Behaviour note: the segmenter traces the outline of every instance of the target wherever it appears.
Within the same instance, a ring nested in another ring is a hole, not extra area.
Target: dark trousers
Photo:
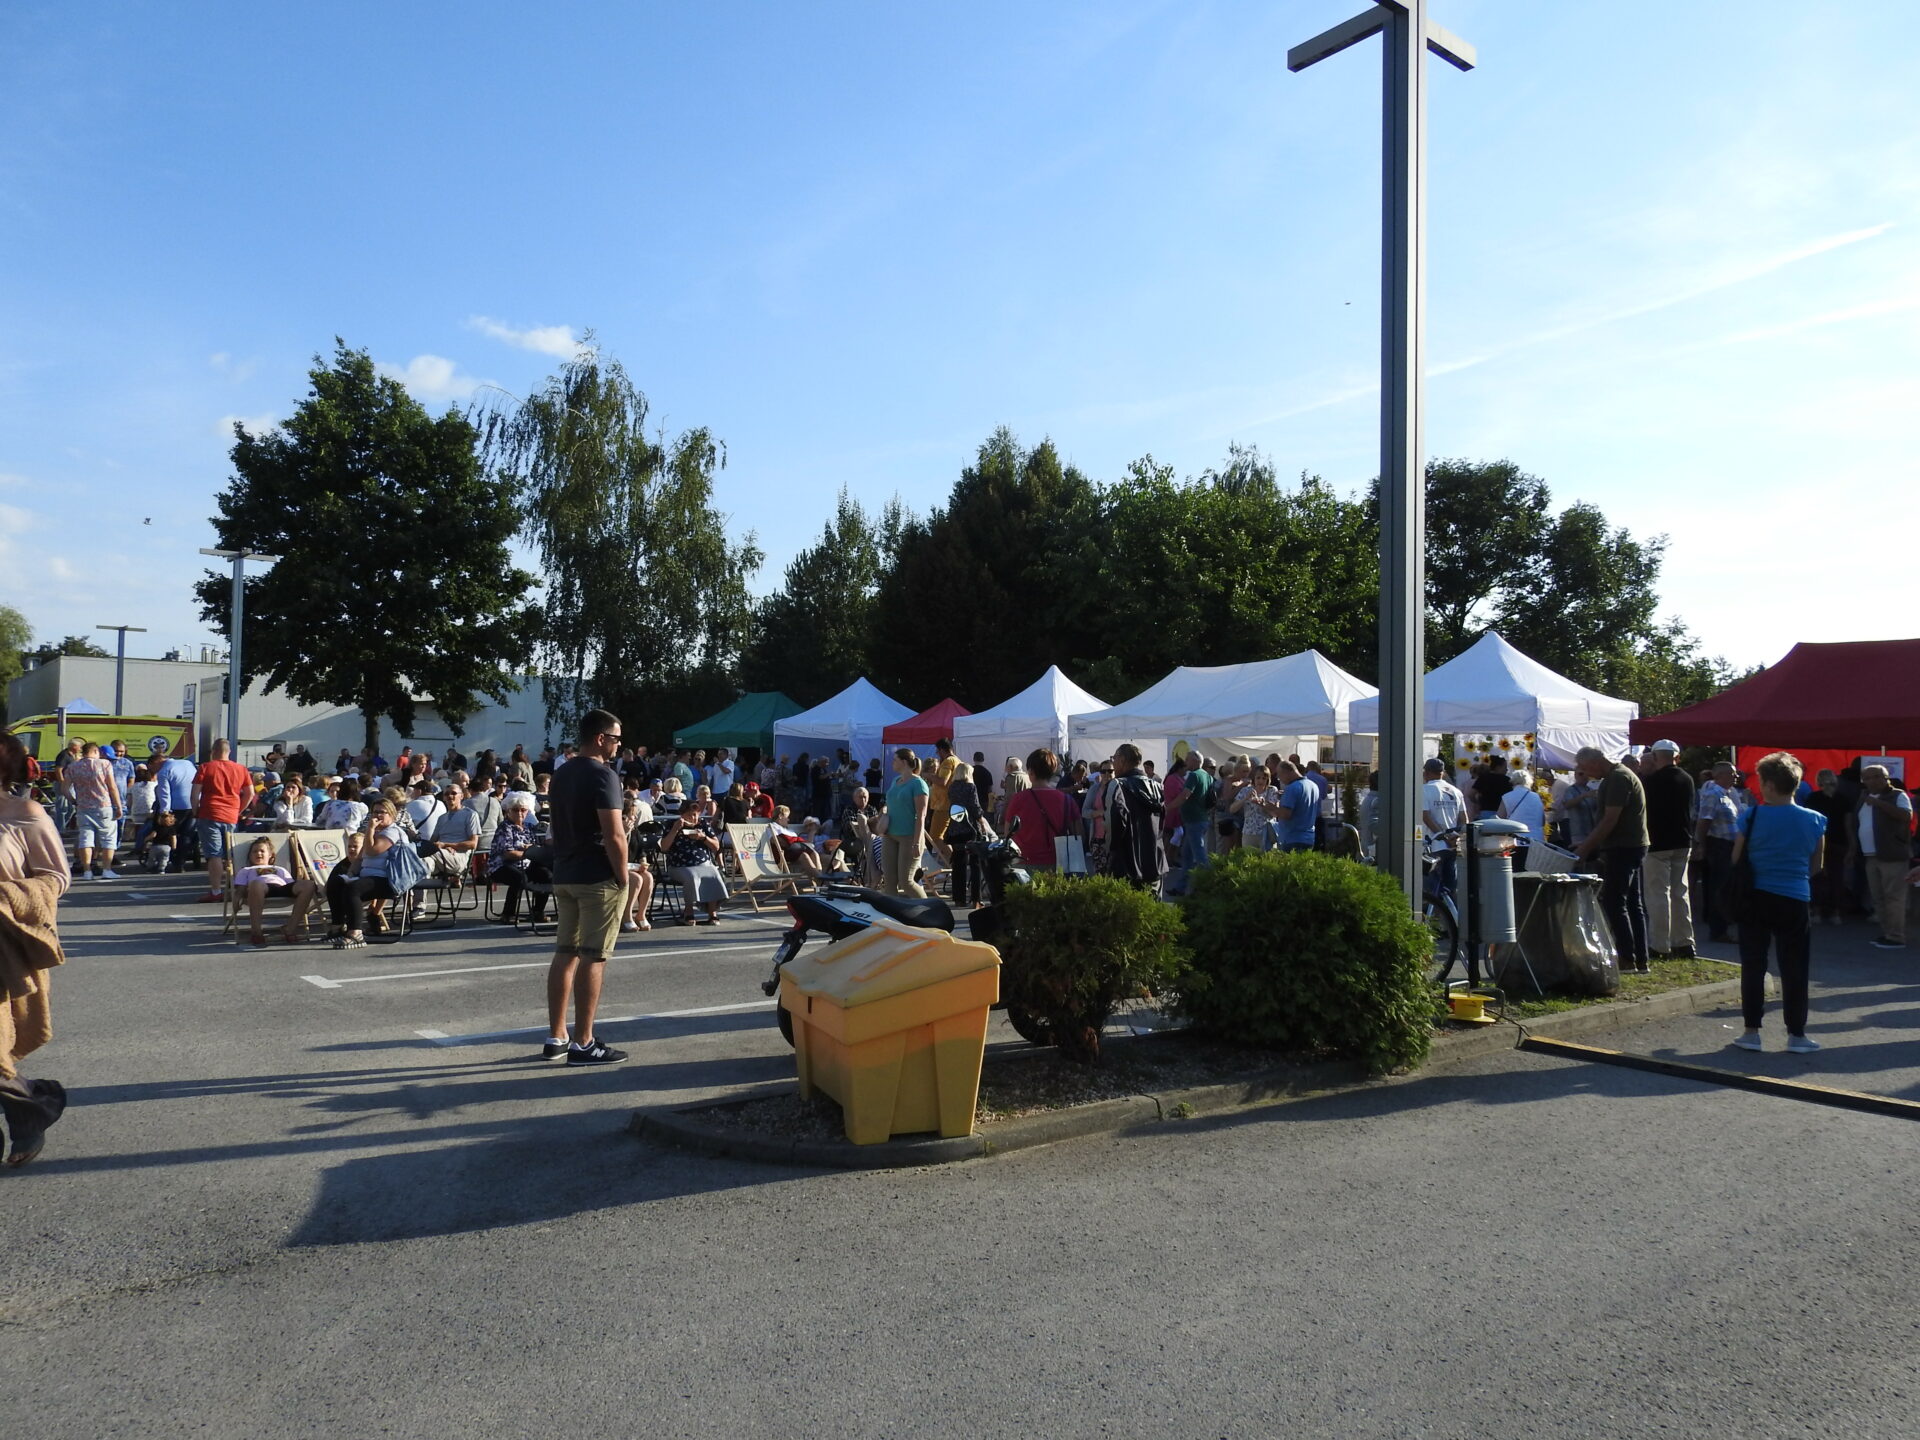
[[[505,866],[490,876],[491,881],[504,887],[507,893],[502,908],[503,918],[511,922],[518,914],[521,893],[530,883],[551,884],[551,873],[549,867],[537,861],[530,861],[525,870],[511,866]],[[529,916],[535,924],[543,918],[547,898],[546,894],[534,893],[529,895]]]
[[[1602,882],[1601,899],[1621,966],[1645,967],[1649,962],[1647,920],[1641,883],[1642,867],[1647,852],[1644,846],[1602,848],[1596,855]]]
[[[1734,921],[1728,909],[1727,884],[1732,872],[1732,852],[1734,842],[1730,839],[1708,838],[1705,847],[1707,890],[1704,911],[1708,921],[1710,938],[1723,941]]]
[[[981,896],[982,878],[980,865],[965,844],[954,844],[951,851],[951,898],[954,904],[978,904]]]
[[[354,932],[365,931],[366,902],[376,899],[396,899],[397,895],[384,875],[352,877],[341,866],[330,874],[326,888],[326,896],[332,922]]]
[[[63,1087],[56,1081],[20,1077],[13,1079],[0,1078],[0,1113],[4,1113],[7,1129],[15,1149],[31,1150],[42,1132],[60,1118],[66,1105],[66,1095]]]
[[[192,810],[172,811],[175,823],[171,839],[172,847],[166,873],[180,873],[185,865],[198,862],[200,858],[195,821]]]
[[[1741,984],[1743,1019],[1747,1029],[1759,1029],[1765,1009],[1765,985],[1770,944],[1773,949],[1781,978],[1783,1018],[1789,1035],[1804,1035],[1809,1006],[1810,907],[1808,902],[1758,890],[1752,894],[1749,912],[1741,918],[1739,941],[1742,969]]]

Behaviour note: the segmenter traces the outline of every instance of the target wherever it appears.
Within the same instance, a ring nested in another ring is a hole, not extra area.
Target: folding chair
[[[784,894],[797,895],[801,893],[797,878],[788,871],[770,824],[763,821],[727,826],[733,840],[733,852],[739,876],[737,892],[748,899],[757,914],[762,908],[760,898],[765,893],[776,899]]]
[[[293,843],[294,837],[290,832],[276,833],[246,833],[243,842],[241,834],[235,833],[229,848],[229,881],[223,906],[223,935],[233,934],[236,944],[240,943],[239,923],[246,910],[245,893],[232,883],[232,879],[244,865],[231,863],[236,857],[244,861],[246,853],[258,840],[270,841],[274,847],[272,863],[284,868],[297,879],[301,877],[303,867]],[[291,896],[269,896],[266,903],[291,905]]]

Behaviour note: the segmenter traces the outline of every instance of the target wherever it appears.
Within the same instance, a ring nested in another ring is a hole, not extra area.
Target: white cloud
[[[257,361],[253,359],[237,359],[226,351],[212,353],[208,358],[208,365],[218,373],[231,380],[238,382],[248,379],[254,372],[257,366]]]
[[[214,425],[214,433],[224,439],[231,439],[235,423],[242,425],[250,435],[259,435],[278,426],[277,418],[271,414],[245,415],[228,414],[221,417]]]
[[[541,326],[517,329],[485,316],[476,315],[468,319],[468,327],[491,338],[513,346],[563,359],[572,359],[584,346],[584,342],[575,336],[571,327],[564,325]]]
[[[380,373],[401,382],[415,398],[423,401],[436,400],[459,400],[471,397],[481,386],[493,383],[460,372],[455,361],[439,356],[427,354],[414,357],[404,368],[384,363],[378,366]]]
[[[15,473],[0,472],[0,489],[20,487],[26,485],[28,481],[26,476]]]

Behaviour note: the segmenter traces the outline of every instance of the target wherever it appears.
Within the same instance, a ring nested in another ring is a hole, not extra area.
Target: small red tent
[[[1764,745],[1792,749],[1846,749],[1858,752],[1920,748],[1920,639],[1889,641],[1797,644],[1777,665],[1698,704],[1665,714],[1635,719],[1629,727],[1632,741],[1641,744],[1668,737],[1684,745]]]
[[[889,725],[882,731],[882,740],[886,745],[930,746],[940,739],[952,739],[954,718],[972,713],[949,697],[916,715]]]

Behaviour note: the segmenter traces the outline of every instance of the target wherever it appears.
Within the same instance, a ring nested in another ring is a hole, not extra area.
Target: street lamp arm
[[[1428,21],[1426,43],[1429,50],[1463,72],[1472,70],[1477,64],[1477,51],[1472,44],[1453,34],[1434,22]]]
[[[1288,70],[1298,72],[1322,60],[1349,48],[1381,30],[1387,21],[1386,6],[1377,5],[1371,10],[1351,18],[1290,49],[1287,56]]]
[[[1388,9],[1405,10],[1405,5],[1393,0],[1385,0],[1369,11],[1353,17],[1290,49],[1287,56],[1288,70],[1297,73],[1378,33],[1386,23]],[[1427,25],[1426,44],[1428,49],[1460,70],[1467,71],[1477,66],[1477,53],[1473,45],[1430,20]]]

